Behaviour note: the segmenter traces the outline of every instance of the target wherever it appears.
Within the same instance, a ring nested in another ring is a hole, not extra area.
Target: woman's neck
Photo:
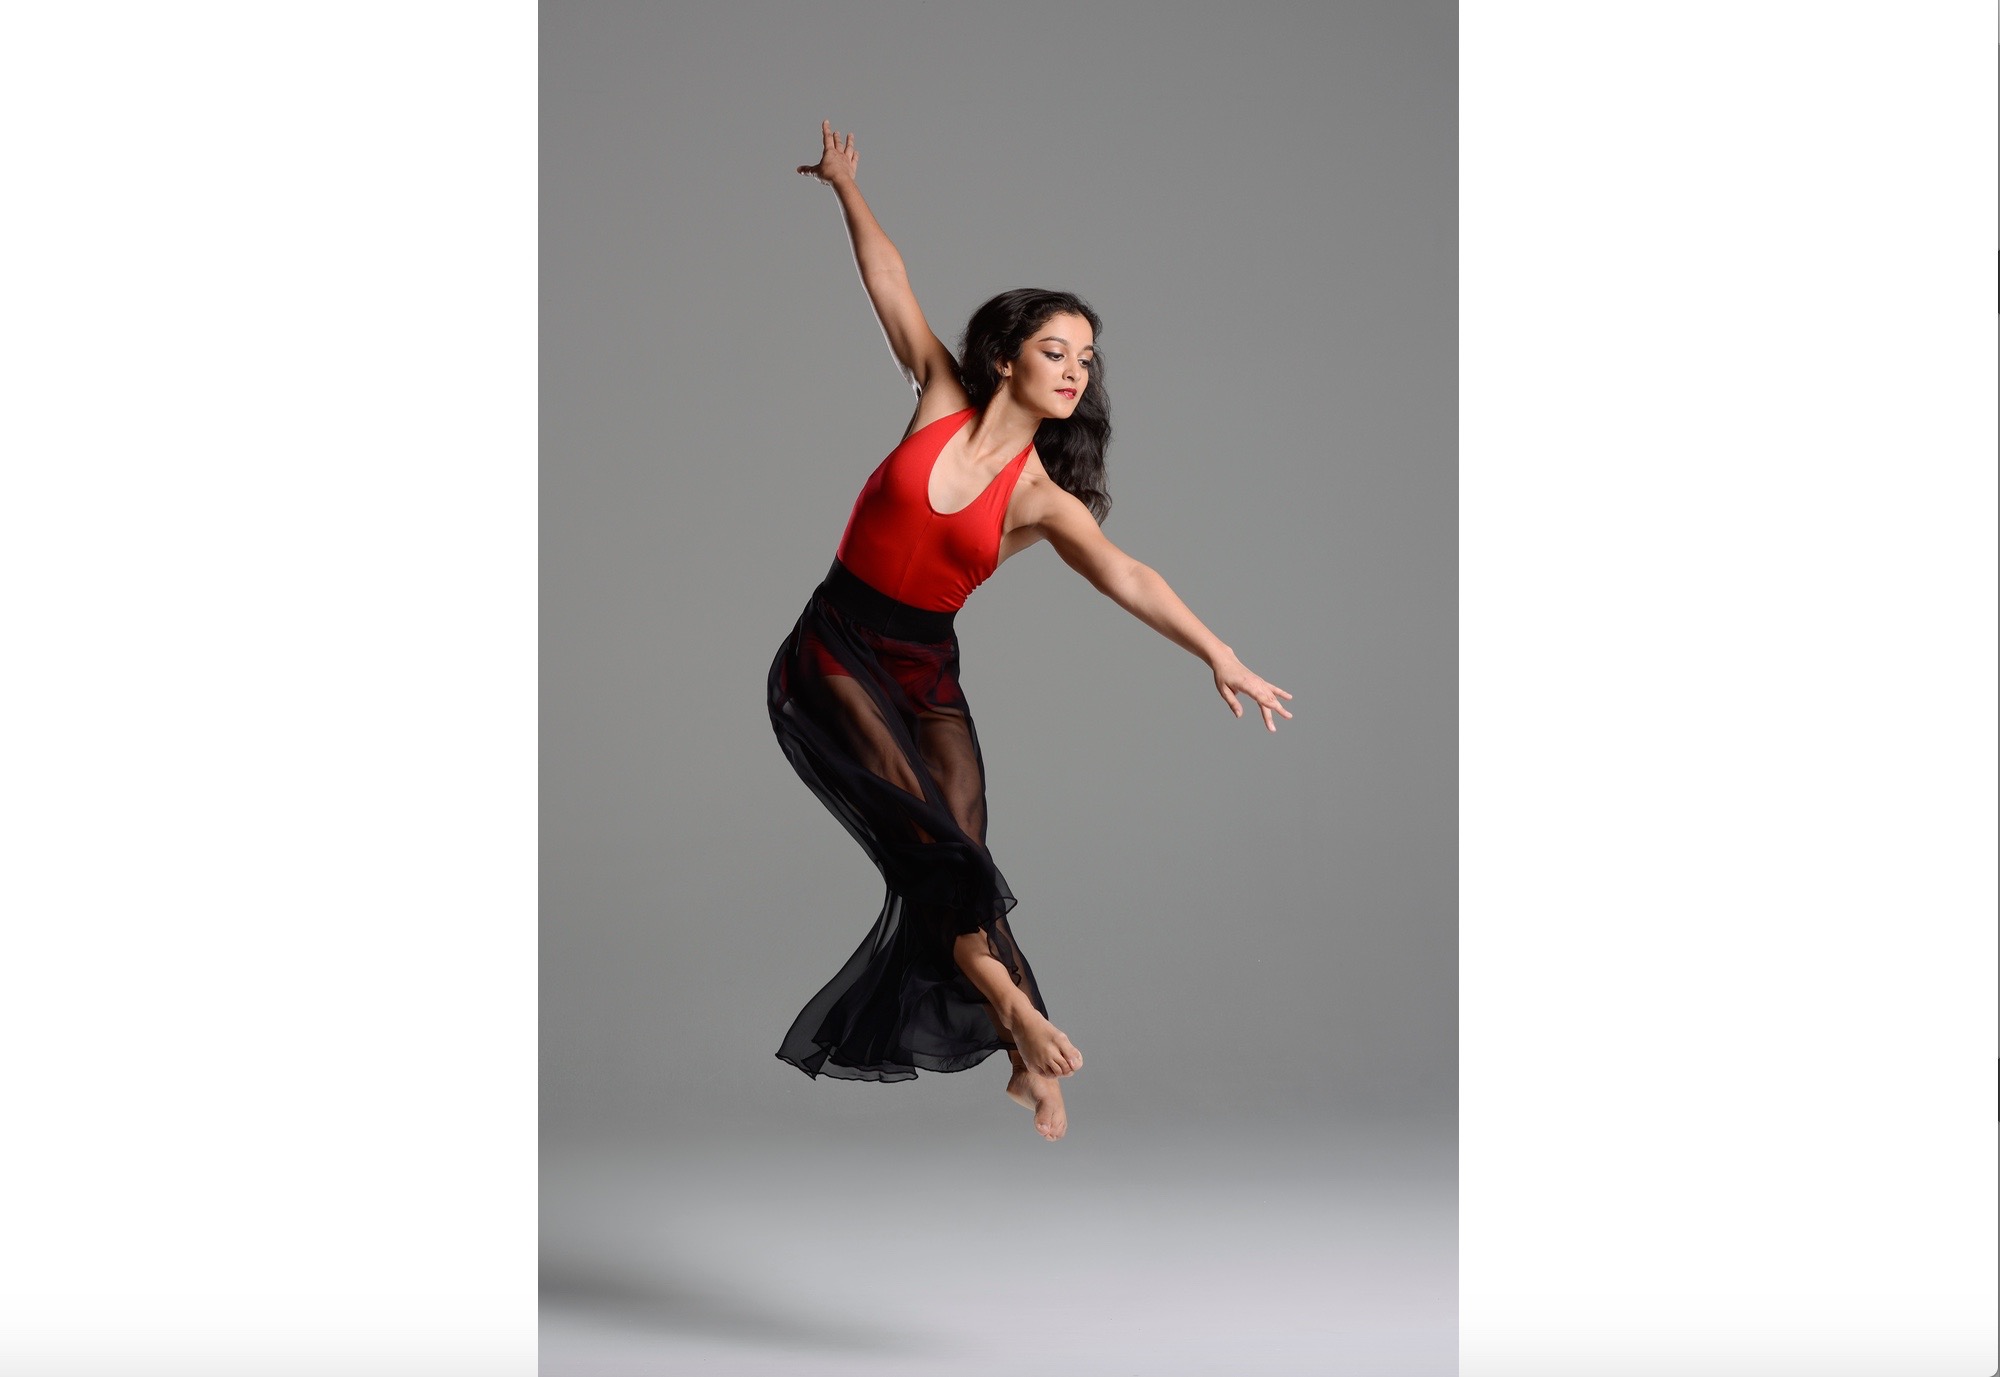
[[[1008,393],[997,391],[968,427],[967,438],[968,454],[975,467],[985,467],[984,462],[1004,455],[1010,459],[1029,446],[1037,432],[1042,418],[1025,410]]]

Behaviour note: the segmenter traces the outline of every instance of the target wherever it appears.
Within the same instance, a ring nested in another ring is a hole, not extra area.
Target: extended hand
[[[858,159],[854,145],[854,135],[850,132],[846,137],[844,148],[840,138],[832,129],[829,121],[822,120],[823,156],[818,165],[802,165],[797,168],[798,173],[814,177],[830,185],[839,180],[854,178]]]
[[[1279,700],[1293,698],[1291,694],[1265,680],[1248,669],[1239,659],[1231,655],[1216,662],[1213,667],[1216,687],[1231,710],[1239,719],[1245,714],[1236,694],[1246,694],[1258,703],[1268,730],[1275,732],[1274,712],[1290,720],[1293,715]]]

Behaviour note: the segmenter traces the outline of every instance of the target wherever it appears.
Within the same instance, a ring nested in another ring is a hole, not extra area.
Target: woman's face
[[[1068,419],[1088,386],[1095,356],[1094,336],[1088,321],[1077,315],[1064,313],[1055,315],[1031,332],[1016,358],[1001,364],[1003,384],[1027,411],[1052,419]]]

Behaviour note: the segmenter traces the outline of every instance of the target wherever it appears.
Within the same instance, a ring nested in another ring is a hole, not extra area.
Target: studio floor
[[[908,1374],[1173,1377],[1177,1374],[1351,1374],[1447,1376],[1456,1370],[1456,1165],[1446,1133],[1249,1122],[1193,1133],[1154,1126],[1078,1126],[1058,1145],[1039,1141],[1022,1112],[976,1134],[959,1125],[932,1133],[815,1123],[707,1133],[628,1135],[587,1145],[544,1145],[541,1371],[547,1377],[663,1377],[667,1374],[895,1377]]]

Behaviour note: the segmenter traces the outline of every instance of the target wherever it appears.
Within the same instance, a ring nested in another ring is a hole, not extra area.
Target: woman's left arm
[[[1052,483],[1037,526],[1065,562],[1125,610],[1208,664],[1223,700],[1239,719],[1244,713],[1236,695],[1245,694],[1257,703],[1268,730],[1276,731],[1273,713],[1289,719],[1294,715],[1282,704],[1294,696],[1256,675],[1179,598],[1161,574],[1110,542],[1082,502]]]

